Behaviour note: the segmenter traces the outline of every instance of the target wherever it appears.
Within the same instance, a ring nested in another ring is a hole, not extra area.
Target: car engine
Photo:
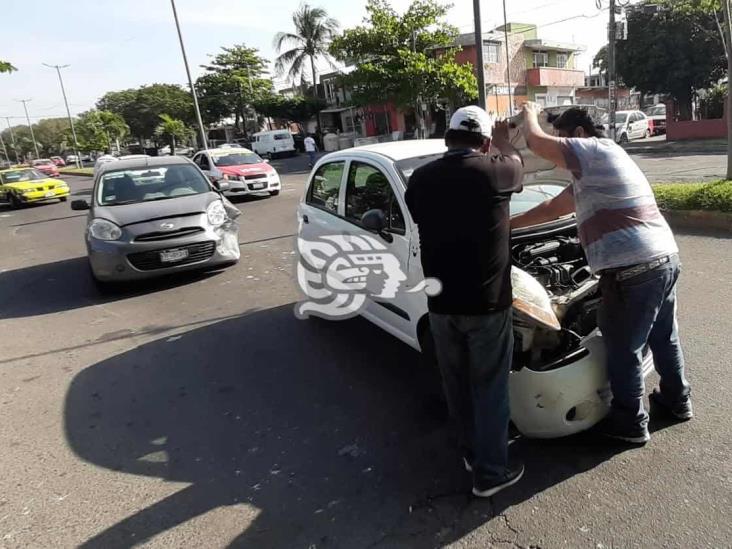
[[[514,368],[519,369],[525,365],[540,370],[551,369],[557,360],[582,352],[579,341],[597,327],[596,315],[600,300],[598,278],[592,275],[578,238],[574,236],[554,236],[513,244],[511,252],[513,264],[535,278],[547,291],[554,311],[563,328],[559,331],[551,331],[514,318],[515,338]]]

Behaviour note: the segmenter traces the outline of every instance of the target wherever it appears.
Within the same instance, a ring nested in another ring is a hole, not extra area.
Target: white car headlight
[[[525,271],[513,266],[511,270],[511,275],[513,299],[513,310],[526,319],[550,329],[557,331],[561,330],[561,325],[552,307],[550,298],[546,290],[538,280]]]
[[[95,238],[99,240],[108,241],[118,240],[122,234],[121,228],[115,224],[105,219],[94,219],[89,226],[89,232],[93,238]]]
[[[273,171],[268,174],[269,179],[275,180],[279,179],[277,172]]]
[[[207,214],[208,222],[212,225],[216,227],[222,225],[227,219],[227,215],[223,204],[220,200],[216,200],[209,205],[207,209]]]

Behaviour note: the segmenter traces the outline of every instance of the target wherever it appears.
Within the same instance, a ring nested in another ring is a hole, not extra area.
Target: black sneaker
[[[650,435],[646,424],[639,425],[621,426],[616,422],[612,416],[607,416],[595,426],[594,431],[605,437],[610,438],[632,444],[645,445],[650,439]]]
[[[472,473],[473,470],[471,461],[465,456],[463,456],[463,463],[466,471],[470,473]]]
[[[649,396],[650,408],[650,413],[657,417],[679,421],[687,421],[693,418],[693,409],[690,397],[688,396],[672,405],[668,404],[660,391],[655,389]]]
[[[499,478],[482,479],[475,475],[474,480],[472,493],[478,497],[490,497],[494,495],[505,488],[517,483],[522,477],[524,473],[524,467],[523,463],[511,463],[504,476]]]

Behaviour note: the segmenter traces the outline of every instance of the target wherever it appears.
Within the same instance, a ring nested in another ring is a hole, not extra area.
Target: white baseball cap
[[[457,109],[453,114],[450,120],[449,129],[453,130],[468,131],[482,134],[484,137],[489,138],[492,136],[492,131],[494,124],[494,119],[483,109],[477,106],[472,105]]]

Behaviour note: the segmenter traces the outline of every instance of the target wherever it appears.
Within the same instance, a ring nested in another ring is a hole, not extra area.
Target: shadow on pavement
[[[587,446],[576,439],[554,442],[519,441],[528,468],[524,481],[491,502],[469,497],[470,479],[462,469],[440,399],[437,372],[424,370],[416,352],[361,318],[335,322],[297,320],[290,305],[236,317],[187,332],[180,338],[161,338],[86,368],[74,378],[65,399],[65,432],[70,447],[82,459],[110,470],[192,484],[184,489],[132,514],[84,543],[83,547],[130,547],[220,506],[247,504],[251,513],[241,509],[241,532],[230,547],[342,547],[439,546],[462,538],[503,510],[604,461],[618,451],[602,446]]]
[[[119,300],[189,284],[214,275],[219,271],[190,271],[160,278],[133,282],[114,292],[101,294],[94,285],[86,256],[69,259],[12,270],[0,272],[0,319],[28,317],[71,310]]]

